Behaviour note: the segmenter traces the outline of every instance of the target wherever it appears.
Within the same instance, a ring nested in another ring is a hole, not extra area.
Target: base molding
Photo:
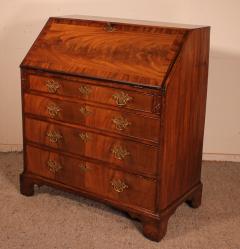
[[[203,153],[203,160],[206,161],[223,161],[236,162],[240,162],[240,154],[231,154],[215,153]]]
[[[57,182],[37,176],[23,172],[20,176],[20,191],[22,195],[29,196],[34,196],[34,185],[43,186],[41,185],[46,185],[61,189],[70,192],[74,193],[87,198],[99,201],[112,206],[128,213],[131,218],[140,220],[143,226],[143,234],[149,239],[153,241],[159,242],[165,235],[167,231],[168,220],[179,206],[184,202],[188,203],[190,207],[195,208],[199,207],[201,205],[202,191],[202,183],[200,182],[194,186],[191,190],[186,193],[170,205],[170,206],[163,210],[160,210],[155,213],[153,213],[138,207],[128,206],[122,204],[116,200],[112,200],[104,198],[101,198],[93,193],[88,192],[84,190],[73,188]]]
[[[183,203],[186,202],[189,206],[193,208],[197,208],[200,207],[202,198],[202,190],[203,186],[201,182],[200,182],[196,185],[189,191],[170,205],[170,206],[165,209],[161,211],[160,209],[159,213],[159,217],[158,217],[154,219],[142,216],[138,218],[142,222],[143,228],[143,232],[144,236],[153,241],[159,242],[166,234],[167,232],[168,221],[175,212],[178,207]],[[129,217],[132,217],[131,213]],[[133,216],[134,219],[137,216]]]
[[[0,144],[0,152],[22,152],[23,150],[23,145],[21,144]]]

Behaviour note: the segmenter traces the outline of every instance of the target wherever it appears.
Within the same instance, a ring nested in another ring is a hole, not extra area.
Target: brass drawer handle
[[[117,117],[116,117],[112,119],[112,121],[115,125],[115,128],[118,130],[122,131],[126,129],[127,127],[131,125],[131,121],[130,123],[128,120],[121,116]]]
[[[55,131],[50,131],[47,133],[47,137],[48,137],[50,142],[53,143],[58,143],[62,141],[63,137],[61,134]]]
[[[104,30],[107,32],[113,32],[117,30],[116,27],[115,27],[110,23],[109,22],[105,24]]]
[[[128,185],[124,182],[119,179],[116,179],[111,181],[111,185],[112,185],[114,190],[119,193],[124,191],[124,190],[128,188]]]
[[[78,88],[81,94],[82,95],[86,97],[90,95],[91,91],[91,87],[84,85],[83,85]]]
[[[48,87],[48,92],[51,93],[56,93],[59,88],[60,88],[60,84],[57,82],[53,80],[47,80],[46,83],[47,89]]]
[[[89,142],[87,141],[91,140],[91,135],[90,134],[86,132],[87,133],[79,133],[79,136],[84,143]]]
[[[130,96],[126,93],[122,91],[117,93],[116,93],[112,95],[113,99],[114,99],[116,104],[119,106],[124,106],[128,104],[128,102],[133,100],[133,97]]]
[[[79,165],[78,166],[82,172],[85,172],[89,170],[89,168],[83,163],[82,163]]]
[[[48,170],[52,172],[53,173],[55,173],[61,170],[62,168],[62,167],[59,163],[54,160],[48,160],[47,164],[48,168]]]
[[[120,160],[124,160],[126,156],[129,156],[130,154],[126,149],[118,145],[114,145],[114,146],[111,150],[112,153],[116,159]]]
[[[55,104],[49,104],[47,107],[48,113],[50,117],[50,118],[54,118],[58,116],[60,114],[61,108]]]
[[[91,109],[90,111],[88,107],[84,106],[79,109],[82,114],[82,115],[86,116],[90,116],[88,115],[92,114],[92,113]]]

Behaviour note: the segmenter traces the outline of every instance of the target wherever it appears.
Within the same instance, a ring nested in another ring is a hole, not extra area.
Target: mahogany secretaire
[[[48,185],[101,201],[125,211],[142,222],[144,235],[153,241],[159,241],[166,233],[168,220],[179,205],[185,201],[195,208],[200,205],[202,189],[201,176],[201,166],[207,87],[209,50],[209,27],[137,21],[74,17],[76,18],[50,18],[21,64],[24,152],[24,170],[20,177],[20,188],[22,194],[29,196],[34,195],[34,185]]]

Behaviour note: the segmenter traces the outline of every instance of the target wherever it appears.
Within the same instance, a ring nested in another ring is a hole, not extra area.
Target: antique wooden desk
[[[21,65],[24,149],[24,170],[20,177],[21,193],[30,196],[34,194],[34,184],[40,185],[44,184],[82,195],[109,204],[127,212],[142,222],[144,235],[152,240],[159,241],[166,233],[168,219],[180,204],[186,201],[193,207],[198,207],[201,202],[202,185],[200,179],[207,85],[209,48],[209,27],[193,26],[106,19],[50,18],[25,58]]]

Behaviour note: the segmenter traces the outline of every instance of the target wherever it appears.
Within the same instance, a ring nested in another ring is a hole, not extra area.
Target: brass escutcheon
[[[46,83],[47,89],[48,87],[48,92],[51,93],[56,93],[59,88],[60,88],[60,84],[57,82],[53,80],[47,80]]]
[[[61,108],[55,104],[49,104],[47,107],[48,113],[50,117],[50,118],[54,118],[59,115],[59,114],[61,110]]]
[[[89,96],[91,92],[91,87],[84,85],[83,85],[78,88],[82,96],[83,95],[85,97]]]
[[[115,101],[115,103],[119,106],[124,106],[128,104],[128,102],[133,100],[133,97],[130,96],[126,93],[122,91],[119,92],[112,95],[112,96]]]
[[[55,173],[62,169],[62,167],[59,163],[54,160],[48,160],[47,164],[49,171],[52,171],[50,172]]]
[[[130,154],[127,150],[119,145],[114,145],[112,149],[111,150],[112,153],[116,159],[120,160],[124,160],[126,156],[129,156]]]
[[[127,185],[122,181],[119,179],[115,179],[111,181],[111,185],[112,185],[114,190],[117,192],[119,192],[119,193],[124,191],[124,190],[128,188],[128,185]]]
[[[87,141],[91,140],[91,135],[89,133],[85,132],[86,133],[79,133],[79,136],[84,143],[89,142]]]
[[[121,131],[126,129],[130,124],[131,126],[131,122],[128,121],[128,120],[121,116],[120,116],[113,118],[112,121],[115,125],[115,127],[116,129]]]
[[[89,170],[89,168],[83,163],[82,163],[79,165],[78,166],[82,172],[85,172]]]
[[[81,113],[85,116],[87,116],[91,114],[92,114],[92,113],[91,109],[90,111],[88,107],[84,106],[79,109]]]
[[[49,131],[46,136],[48,137],[50,142],[53,143],[59,143],[63,138],[63,136],[59,133],[55,131]]]

